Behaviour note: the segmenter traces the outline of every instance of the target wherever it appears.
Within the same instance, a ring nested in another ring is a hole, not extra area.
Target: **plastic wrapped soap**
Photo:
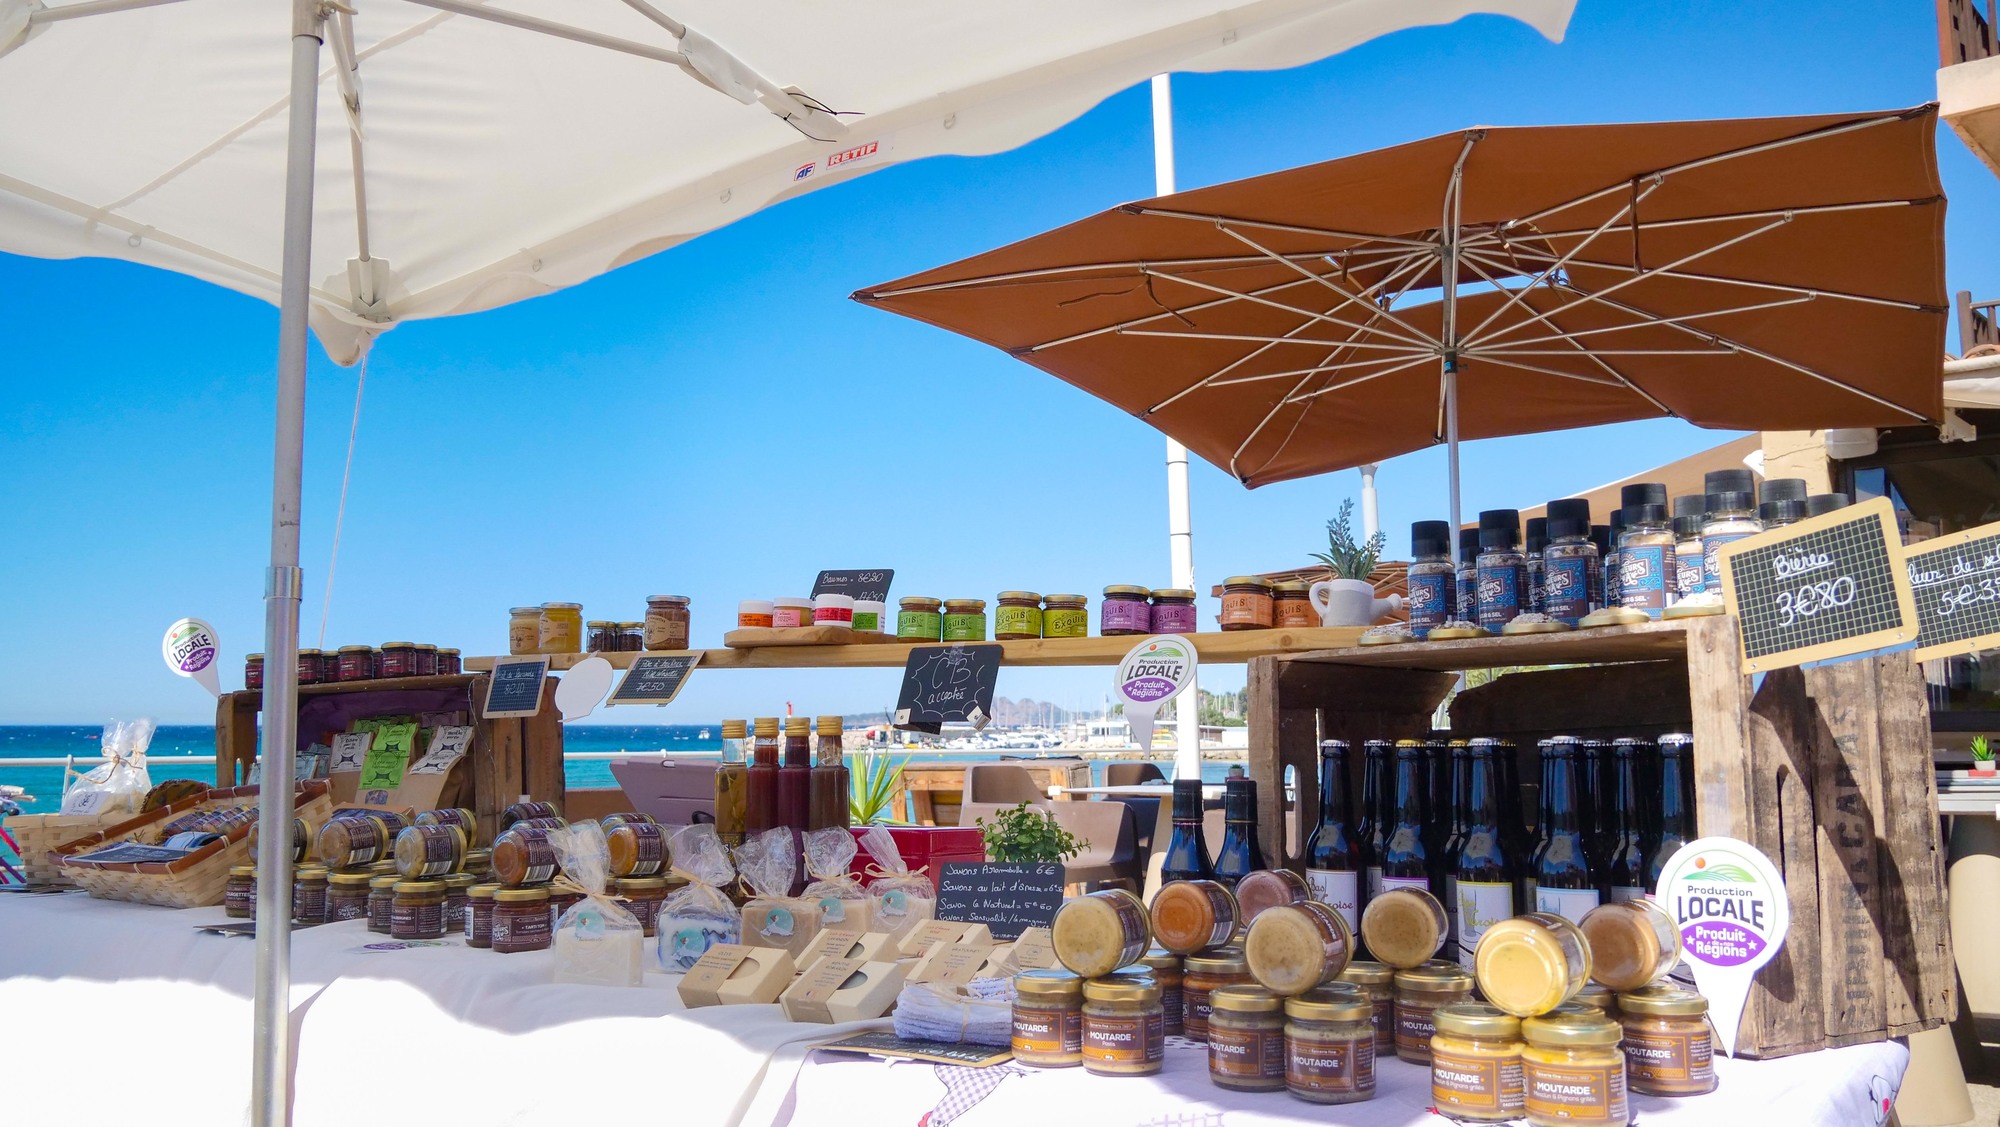
[[[583,891],[584,898],[564,911],[556,923],[553,940],[555,981],[613,986],[637,986],[643,983],[644,930],[639,920],[606,894],[611,854],[602,828],[587,821],[571,828],[551,832],[565,877]]]
[[[875,904],[872,928],[901,937],[935,917],[935,888],[927,876],[909,871],[889,831],[885,827],[868,827],[862,834],[862,843],[874,859],[867,891]]]
[[[738,871],[755,896],[742,909],[742,942],[747,945],[784,949],[796,959],[804,953],[820,930],[823,912],[817,899],[788,896],[798,868],[792,830],[780,827],[752,837],[735,850]]]
[[[671,973],[686,973],[714,945],[739,943],[741,934],[740,912],[719,889],[735,877],[734,867],[712,824],[703,823],[685,827],[674,834],[671,844],[674,870],[687,878],[689,884],[669,897],[663,905],[657,927],[656,968]]]
[[[853,834],[844,827],[831,827],[806,834],[804,840],[804,856],[806,867],[814,879],[803,892],[804,897],[820,905],[822,926],[867,932],[873,929],[876,904],[849,870],[857,848]]]

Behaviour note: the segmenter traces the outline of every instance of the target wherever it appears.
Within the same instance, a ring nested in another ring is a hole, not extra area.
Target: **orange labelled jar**
[[[1149,913],[1154,937],[1161,947],[1174,954],[1185,955],[1225,943],[1234,935],[1238,925],[1239,908],[1237,899],[1226,886],[1211,880],[1182,880],[1165,883],[1155,897]]]
[[[1298,904],[1268,908],[1251,924],[1244,941],[1245,956],[1252,975],[1260,985],[1280,996],[1294,996],[1336,979],[1343,972],[1353,954],[1353,939],[1337,910],[1313,900]]]
[[[1700,994],[1671,987],[1656,987],[1619,996],[1622,1043],[1631,1090],[1644,1094],[1676,1097],[1706,1094],[1718,1085],[1712,1059],[1712,1034],[1707,1021],[1708,1000]]]
[[[1486,1004],[1459,1003],[1436,1008],[1431,1015],[1435,1031],[1430,1041],[1432,1102],[1442,1116],[1464,1122],[1508,1122],[1522,1117],[1524,1105],[1520,1019]]]
[[[1273,628],[1275,621],[1275,591],[1271,581],[1253,575],[1230,577],[1224,581],[1224,590],[1221,602],[1220,626],[1223,631]]]
[[[1663,907],[1651,900],[1640,899],[1603,904],[1586,914],[1579,925],[1591,955],[1591,978],[1615,993],[1636,991],[1667,977],[1678,961],[1680,952],[1680,935],[1675,922]]]
[[[1311,889],[1305,878],[1287,868],[1251,871],[1239,880],[1234,891],[1244,927],[1250,925],[1265,909],[1280,906],[1294,906],[1313,899]]]

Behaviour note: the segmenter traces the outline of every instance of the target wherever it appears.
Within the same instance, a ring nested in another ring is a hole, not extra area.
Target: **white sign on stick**
[[[555,693],[555,702],[565,721],[573,721],[589,715],[604,698],[613,680],[614,670],[610,663],[601,657],[592,656],[576,664],[560,678]]]
[[[202,619],[182,618],[169,627],[163,639],[162,648],[163,657],[170,670],[179,676],[193,679],[219,699],[220,692],[217,664],[219,656],[219,646],[214,628]]]
[[[1143,750],[1150,748],[1157,715],[1163,705],[1182,693],[1192,681],[1198,662],[1193,646],[1179,635],[1159,635],[1143,639],[1129,651],[1118,665],[1115,680],[1115,694],[1121,703],[1135,743]]]
[[[1777,955],[1789,929],[1789,903],[1781,874],[1764,853],[1741,841],[1725,837],[1705,837],[1681,847],[1662,870],[1656,899],[1674,918],[1680,930],[1683,962],[1688,966],[1701,993],[1709,999],[1709,1016],[1725,1052],[1733,1058],[1742,1011],[1755,973]]]

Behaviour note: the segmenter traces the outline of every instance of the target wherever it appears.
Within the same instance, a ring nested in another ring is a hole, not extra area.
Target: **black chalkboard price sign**
[[[1725,605],[1740,621],[1742,671],[1752,674],[1782,668],[1841,659],[1914,642],[1917,636],[1917,618],[1893,509],[1886,498],[1876,499],[1726,545],[1718,552]]]
[[[550,663],[546,657],[497,661],[488,677],[488,689],[482,715],[488,719],[530,717],[539,712],[543,684]]]
[[[908,655],[893,725],[898,728],[937,734],[945,722],[970,721],[975,728],[983,728],[990,719],[1002,650],[998,644],[919,646]]]
[[[942,864],[934,918],[950,921],[987,924],[993,936],[1015,940],[1028,927],[1049,927],[1064,898],[1064,869],[1059,863],[985,862]]]
[[[894,571],[889,569],[869,570],[824,570],[819,572],[811,592],[814,596],[831,593],[849,596],[858,601],[886,602]]]
[[[635,659],[616,690],[608,700],[608,705],[626,705],[647,704],[662,706],[669,704],[678,694],[701,655],[697,652],[692,654],[665,656],[642,656]]]
[[[1916,661],[2000,647],[2000,522],[1910,545],[1903,552],[1902,560],[1915,598],[1918,626]]]

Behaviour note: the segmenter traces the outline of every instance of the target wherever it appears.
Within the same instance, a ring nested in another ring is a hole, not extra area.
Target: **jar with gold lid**
[[[646,598],[647,607],[641,630],[641,639],[644,650],[653,652],[685,650],[690,646],[691,622],[691,598],[680,595],[653,595]],[[623,636],[627,633],[621,623],[621,649]]]
[[[1452,962],[1432,961],[1417,967],[1398,971],[1395,976],[1396,997],[1394,1046],[1396,1056],[1402,1059],[1425,1063],[1430,1060],[1430,1040],[1434,1033],[1433,1012],[1441,1006],[1470,1001],[1474,984],[1473,976]]]
[[[472,810],[464,808],[443,808],[420,811],[414,817],[411,824],[419,826],[430,825],[454,826],[462,830],[469,844],[477,835],[477,816]]]
[[[499,825],[503,830],[521,821],[560,816],[553,803],[525,799],[509,805],[502,812]]]
[[[495,883],[479,883],[468,889],[468,901],[464,921],[464,933],[469,947],[485,949],[492,947],[492,926],[496,895],[503,887]]]
[[[408,879],[440,877],[459,869],[466,847],[466,832],[457,825],[429,824],[412,824],[395,836],[392,853],[398,873]]]
[[[1448,934],[1448,920],[1442,905],[1425,888],[1397,887],[1379,893],[1371,898],[1363,910],[1360,923],[1363,941],[1377,961],[1399,968],[1416,967],[1435,957]]]
[[[547,602],[540,607],[538,652],[542,654],[573,654],[582,652],[583,633],[582,604],[570,602]]]
[[[619,640],[615,623],[608,620],[590,620],[585,623],[585,652],[596,654],[618,651]]]
[[[549,881],[555,874],[557,862],[554,846],[546,829],[518,823],[495,837],[491,852],[491,867],[494,875],[501,884],[520,887]]]
[[[607,829],[605,836],[609,853],[610,875],[617,877],[651,876],[659,873],[666,866],[668,854],[666,831],[656,823],[632,821],[620,823]]]
[[[1167,588],[1151,590],[1150,595],[1150,632],[1156,634],[1191,634],[1197,632],[1196,592],[1192,589]]]
[[[462,673],[462,662],[461,651],[454,647],[440,647],[437,651],[437,674],[442,675],[458,675]]]
[[[387,820],[374,814],[331,818],[321,826],[316,839],[314,854],[317,859],[331,868],[346,869],[369,865],[386,856],[392,841]]]
[[[1568,1009],[1522,1020],[1525,1118],[1535,1127],[1627,1127],[1630,1117],[1626,1084],[1626,1058],[1618,1048],[1624,1033],[1619,1022],[1597,1014]]]
[[[1707,1020],[1708,1000],[1700,994],[1668,986],[1659,986],[1618,996],[1623,1051],[1631,1090],[1642,1094],[1673,1097],[1699,1095],[1715,1090],[1717,1083],[1712,1057],[1712,1034]]]
[[[1430,1041],[1432,1103],[1440,1115],[1464,1122],[1506,1122],[1522,1117],[1524,1106],[1520,1019],[1489,1005],[1466,1002],[1439,1007],[1431,1013],[1435,1031]]]
[[[412,677],[416,675],[416,648],[414,643],[406,641],[390,641],[383,644],[382,676],[386,678]]]
[[[1238,984],[1254,984],[1242,948],[1225,946],[1212,948],[1186,956],[1182,959],[1183,1036],[1196,1041],[1206,1041],[1211,1013],[1211,994],[1215,990]]]
[[[253,919],[255,915],[256,887],[256,869],[254,865],[239,865],[230,867],[224,895],[225,914],[228,918]]]
[[[1043,636],[1048,638],[1088,637],[1088,597],[1080,594],[1050,594],[1044,597]]]
[[[1592,981],[1586,983],[1567,1004],[1576,1006],[1617,1018],[1619,1014],[1617,1003],[1618,995],[1599,983]]]
[[[938,641],[942,639],[942,601],[934,598],[912,596],[899,599],[896,636],[900,639],[926,641]]]
[[[1043,636],[1043,614],[1040,593],[1025,591],[1001,591],[997,597],[994,618],[994,640],[1021,640],[1038,639]]]
[[[329,877],[327,918],[331,922],[360,919],[365,921],[372,877],[368,872],[353,873],[332,873]]]
[[[1357,986],[1372,1004],[1373,1010],[1371,1021],[1376,1032],[1377,1055],[1394,1056],[1394,1011],[1395,993],[1394,984],[1395,968],[1373,961],[1351,961],[1338,977],[1335,982]]]
[[[462,861],[462,871],[477,877],[483,882],[491,879],[491,850],[484,848],[468,849]]]
[[[392,905],[394,898],[394,887],[402,878],[393,874],[370,876],[366,916],[368,931],[384,934],[390,934]]]
[[[442,880],[401,880],[394,884],[390,915],[390,933],[393,938],[410,940],[440,938],[445,934],[444,909],[446,886]]]
[[[1271,581],[1253,575],[1232,576],[1224,580],[1219,623],[1222,630],[1229,631],[1272,628],[1274,624],[1274,589]]]
[[[437,672],[437,648],[434,644],[420,643],[415,646],[414,667],[418,676],[434,676]]]
[[[468,873],[454,872],[445,875],[442,879],[445,886],[444,915],[444,927],[446,934],[463,933],[465,926],[465,916],[469,908],[470,890],[477,882],[477,878]]]
[[[329,870],[324,865],[303,865],[295,868],[292,901],[292,917],[294,922],[302,924],[326,923],[328,910]]]
[[[1372,1099],[1376,1088],[1377,1039],[1372,1021],[1373,1005],[1362,991],[1349,984],[1335,982],[1285,1000],[1284,1051],[1284,1087],[1294,1097],[1317,1104],[1347,1104]]]
[[[300,648],[296,653],[297,684],[302,685],[316,684],[322,682],[322,651],[311,648]]]
[[[1260,986],[1243,984],[1226,987],[1210,993],[1211,1012],[1208,1033],[1210,1079],[1216,1086],[1235,1091],[1276,1091],[1285,1087],[1284,999]]]
[[[1112,585],[1104,588],[1100,611],[1100,636],[1133,636],[1151,634],[1150,588],[1136,585]]]
[[[368,680],[373,676],[372,648],[366,645],[340,646],[336,652],[335,673],[334,681],[342,682]]]
[[[1051,942],[1058,960],[1068,969],[1086,978],[1096,978],[1136,963],[1151,947],[1152,937],[1148,913],[1143,903],[1131,892],[1114,887],[1067,900],[1056,910],[1051,927]]]
[[[1590,949],[1580,928],[1559,914],[1534,912],[1496,923],[1481,937],[1474,955],[1474,969],[1482,996],[1493,1005],[1517,1017],[1528,1017],[1552,1011],[1576,995],[1591,975]]]
[[[1308,901],[1294,905],[1272,907],[1264,911],[1248,929],[1243,944],[1250,973],[1260,985],[1281,996],[1294,996],[1338,978],[1353,954],[1353,938],[1338,911],[1320,902]]]
[[[259,690],[263,688],[265,659],[263,654],[250,654],[246,656],[244,688],[248,690]]]
[[[1616,993],[1632,992],[1666,978],[1679,960],[1681,945],[1678,925],[1663,907],[1653,900],[1639,899],[1602,904],[1584,916],[1579,926],[1590,953],[1591,978]]]
[[[1177,880],[1164,883],[1155,895],[1149,912],[1154,938],[1163,949],[1178,955],[1184,955],[1227,943],[1237,930],[1239,921],[1238,900],[1227,886],[1212,880]]]
[[[1184,1031],[1185,1005],[1183,993],[1183,956],[1159,947],[1154,947],[1135,964],[1152,972],[1154,978],[1160,984],[1165,1033],[1170,1036],[1182,1036]]]
[[[669,878],[659,875],[616,877],[612,883],[614,894],[640,922],[645,936],[655,936],[661,909],[669,893]]]
[[[1163,1066],[1165,1037],[1159,985],[1144,968],[1131,968],[1084,981],[1081,1049],[1085,1071],[1102,1076],[1134,1076],[1158,1074]]]
[[[539,653],[541,609],[536,606],[510,607],[508,635],[510,656],[531,655]]]
[[[1321,620],[1313,606],[1310,597],[1310,584],[1304,581],[1278,581],[1273,586],[1273,609],[1274,623],[1277,628],[1313,628],[1321,625]]]
[[[943,601],[941,611],[941,622],[944,642],[984,641],[987,636],[986,601],[979,599],[948,599]]]
[[[1012,1049],[1016,1062],[1033,1067],[1072,1067],[1082,1064],[1082,1015],[1084,979],[1061,968],[1023,971],[1014,977],[1016,996],[1012,1009]]]
[[[495,893],[492,927],[492,949],[497,953],[516,953],[547,949],[552,943],[553,927],[549,890],[545,887],[502,888]]]

